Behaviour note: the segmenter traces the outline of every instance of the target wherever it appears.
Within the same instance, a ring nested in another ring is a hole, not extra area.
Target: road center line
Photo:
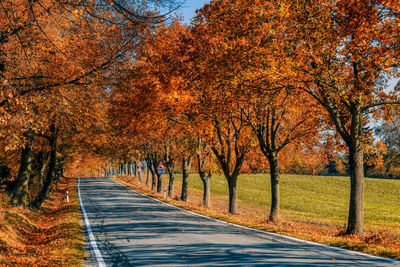
[[[92,231],[88,217],[85,209],[81,199],[80,188],[80,178],[78,178],[78,194],[80,206],[83,214],[84,218],[85,225],[87,229],[90,243],[91,246],[97,261],[99,267],[106,267],[106,265],[103,258],[101,253],[98,247],[94,236]]]

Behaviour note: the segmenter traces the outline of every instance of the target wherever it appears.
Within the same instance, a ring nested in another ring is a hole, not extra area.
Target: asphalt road
[[[96,262],[101,255],[106,266],[253,266],[257,265],[286,266],[323,266],[327,265],[366,266],[398,266],[398,262],[393,262],[330,247],[315,245],[268,233],[260,232],[238,227],[195,215],[161,203],[140,194],[110,179],[104,178],[81,178],[80,183],[80,190],[81,200],[87,215],[98,250],[92,254],[92,261]]]

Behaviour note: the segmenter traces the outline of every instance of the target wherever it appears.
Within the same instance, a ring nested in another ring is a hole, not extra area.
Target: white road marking
[[[193,215],[205,218],[221,223],[253,231],[274,236],[279,237],[290,240],[306,244],[310,244],[321,247],[339,251],[344,252],[355,255],[368,257],[371,258],[396,263],[400,262],[392,259],[385,258],[365,253],[349,250],[337,247],[322,244],[314,242],[293,237],[282,235],[275,233],[269,232],[262,230],[251,228],[236,224],[230,223],[217,219],[207,216],[190,211],[184,209],[164,202],[157,199],[141,193],[115,180],[109,177],[109,179],[121,185],[130,189],[138,194],[155,201],[174,208],[181,210]]]
[[[106,265],[103,258],[101,253],[98,247],[94,236],[92,231],[88,217],[85,209],[81,199],[80,190],[80,178],[78,178],[78,194],[80,206],[84,217],[84,221],[87,229],[90,243],[91,246],[97,261],[99,267],[106,267]]]

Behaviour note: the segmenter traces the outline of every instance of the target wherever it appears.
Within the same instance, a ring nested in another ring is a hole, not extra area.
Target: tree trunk
[[[152,181],[151,190],[154,190],[156,187],[157,177],[155,173],[156,172],[151,171]]]
[[[52,135],[50,139],[50,145],[51,149],[50,154],[50,160],[47,175],[46,180],[41,190],[38,195],[35,199],[31,204],[33,206],[37,208],[40,208],[46,198],[55,177],[55,176],[57,157],[56,152],[57,148],[58,128],[57,130],[53,124],[51,128],[52,134]]]
[[[228,181],[229,191],[229,213],[232,214],[236,214],[237,212],[237,176],[231,176]]]
[[[19,206],[23,207],[27,205],[27,201],[28,187],[30,177],[32,169],[32,148],[34,136],[33,134],[29,134],[28,141],[25,147],[21,153],[20,165],[16,182],[12,189],[10,203],[15,206]]]
[[[192,160],[193,156],[189,156],[186,160],[186,157],[183,157],[182,162],[182,183],[181,200],[183,201],[187,201],[188,189],[189,174]]]
[[[44,184],[46,176],[46,171],[48,167],[50,159],[50,154],[49,156],[45,156],[45,159],[43,163],[40,171],[40,175],[39,180],[40,178],[39,185],[42,186]]]
[[[130,176],[132,175],[131,168],[131,161],[129,160],[127,164],[127,175]]]
[[[279,211],[280,201],[279,180],[279,175],[278,158],[276,153],[271,153],[268,157],[270,168],[271,190],[271,207],[270,211],[269,220],[274,223],[277,223],[279,220]]]
[[[137,170],[138,166],[137,167],[138,162],[137,161],[133,161],[135,162],[133,163],[135,167],[134,174],[137,178],[138,174]]]
[[[184,168],[183,167],[182,182],[181,199],[183,201],[187,201],[188,189],[188,178],[189,178],[185,171],[184,172]]]
[[[162,183],[163,185],[162,180],[162,174],[158,174],[158,171],[156,172],[157,176],[157,190],[158,194],[160,192],[162,192]]]
[[[107,177],[107,165],[103,165],[105,166],[102,166],[102,170],[103,172],[102,171],[103,177]]]
[[[205,177],[201,178],[203,182],[203,205],[206,207],[210,207],[210,183],[211,175],[205,175],[203,176]]]
[[[149,167],[147,164],[146,177],[146,185],[148,186],[150,183],[150,172]]]
[[[199,144],[199,150],[197,154],[198,166],[198,172],[201,179],[203,183],[203,204],[205,207],[209,207],[210,205],[210,186],[211,172],[212,171],[208,170],[209,172],[207,175],[204,169],[205,167],[205,160],[202,160],[201,155],[201,148]]]
[[[172,197],[173,196],[174,180],[174,160],[169,151],[164,157],[165,166],[169,175],[168,190],[168,197]]]
[[[169,197],[173,197],[174,180],[174,175],[173,171],[171,172],[169,172],[169,176],[168,191],[168,195]]]
[[[363,235],[363,225],[364,209],[363,205],[364,199],[364,186],[363,155],[363,151],[362,146],[360,143],[359,145],[349,150],[349,161],[351,184],[350,200],[349,209],[348,224],[346,232],[348,234]]]
[[[151,175],[151,188],[153,191],[156,187],[156,175],[153,164],[149,161],[150,163],[146,166],[149,168]]]

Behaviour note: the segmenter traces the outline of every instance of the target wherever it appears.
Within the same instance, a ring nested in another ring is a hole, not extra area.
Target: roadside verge
[[[53,191],[45,202],[40,210],[30,209],[20,209],[4,204],[0,205],[0,266],[77,266],[81,265],[85,251],[83,247],[82,232],[79,220],[79,211],[78,200],[76,190],[76,179],[68,178],[60,178]],[[66,198],[67,190],[69,194],[69,203]]]

